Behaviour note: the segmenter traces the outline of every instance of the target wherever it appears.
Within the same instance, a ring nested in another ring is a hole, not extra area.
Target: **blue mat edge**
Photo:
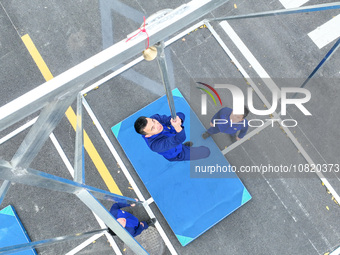
[[[7,207],[3,208],[0,212],[0,214],[4,214],[13,216],[17,219],[16,220],[19,224],[19,226],[24,234],[24,235],[28,242],[29,244],[31,241],[31,240],[28,235],[26,230],[23,225],[15,209],[12,205],[8,205]],[[38,255],[35,249],[33,248],[29,249],[27,249],[27,251],[31,251],[34,253],[32,254]],[[9,214],[8,211],[10,210],[13,211]]]
[[[213,228],[213,227],[226,218],[230,215],[237,210],[246,203],[252,199],[252,197],[246,187],[243,185],[244,186],[242,199],[242,203],[227,215],[226,216],[222,218],[214,224],[209,227],[209,229]],[[185,246],[195,240],[197,238],[194,238],[186,236],[176,235],[177,239],[178,239],[182,246]],[[205,233],[208,229],[197,235],[200,236]],[[244,199],[244,196],[246,194],[247,199],[248,200]],[[181,238],[180,240],[178,237],[178,236]],[[183,240],[183,244],[182,242]]]
[[[246,191],[249,195],[248,200],[244,201],[242,197],[242,203],[227,215],[226,216],[222,218],[214,224],[209,227],[209,229],[213,228],[213,227],[226,218],[230,215],[237,210],[246,203],[252,199],[251,195],[250,194],[244,185],[243,186],[245,187],[243,191],[244,192]],[[191,242],[197,239],[197,236],[196,238],[186,237],[182,237],[182,239],[180,240],[181,239],[178,239],[183,247],[184,246],[185,246]],[[198,237],[200,236],[208,230],[208,229],[198,235]],[[183,242],[181,240],[183,240],[186,243],[181,243]],[[177,234],[176,236],[178,236]]]
[[[244,188],[242,198],[241,204],[232,211],[229,214],[222,218],[214,224],[209,227],[209,229],[210,229],[224,219],[234,212],[247,202],[252,199],[252,197],[242,181],[235,172],[237,177],[242,184]],[[182,246],[185,246],[196,239],[208,230],[208,229],[199,234],[197,237],[190,237],[179,235],[175,233],[174,232],[171,227],[170,228],[175,235]],[[118,123],[111,128],[111,130],[116,137],[116,140],[122,123],[125,119],[126,119],[130,117],[131,116],[128,116]],[[188,102],[181,93],[178,88],[176,88],[172,90],[172,92],[173,96],[182,97],[189,106],[191,108],[189,103]],[[159,98],[142,108],[139,111],[147,107],[158,100],[162,98],[164,95]],[[198,117],[196,113],[192,110],[192,112],[199,121],[204,126],[203,124]],[[160,211],[163,217],[165,218],[165,217],[161,211]],[[138,172],[134,169],[138,176]],[[228,163],[230,162],[226,159]]]

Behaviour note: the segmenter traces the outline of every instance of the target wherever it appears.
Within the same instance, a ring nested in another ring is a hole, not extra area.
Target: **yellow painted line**
[[[46,81],[50,80],[54,77],[53,76],[43,59],[35,46],[33,42],[28,34],[22,36],[22,40],[32,57],[37,66],[42,74]]]
[[[84,146],[90,157],[100,174],[102,178],[106,184],[110,192],[117,194],[122,195],[121,191],[120,190],[112,177],[110,173],[90,139],[85,130],[83,134],[84,138]],[[76,124],[77,122],[75,113],[71,107],[70,106],[66,112],[66,115],[72,126],[73,126],[74,130],[76,130]]]
[[[116,194],[123,195],[122,194],[110,173],[99,154],[90,139],[85,130],[84,131],[84,146],[86,150],[97,169],[109,190],[111,192]],[[29,35],[27,34],[21,37],[25,45],[32,57],[46,81],[47,81],[53,78],[53,76],[34,44]],[[76,124],[77,122],[75,113],[71,107],[69,107],[65,114],[75,131],[76,129]]]

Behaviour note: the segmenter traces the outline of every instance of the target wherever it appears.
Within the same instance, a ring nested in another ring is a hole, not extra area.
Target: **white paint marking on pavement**
[[[66,166],[72,177],[74,177],[74,170],[60,144],[53,133],[50,133],[50,138],[56,149],[63,161]],[[36,121],[38,117],[36,117],[22,126],[13,131],[7,135],[0,139],[0,145],[26,129],[33,125]],[[104,234],[97,234],[99,235],[95,235],[75,248],[66,254],[71,255],[72,255],[76,253],[84,248],[95,240],[102,236]],[[117,255],[122,255],[121,251],[112,237],[109,233],[105,233],[105,234],[109,241],[112,247],[116,254]],[[106,226],[102,220],[94,214],[95,217],[102,228],[106,228]]]
[[[318,47],[320,49],[336,39],[340,36],[340,14],[339,14],[327,22],[317,28],[309,33],[308,34],[308,35]]]
[[[0,145],[2,144],[13,137],[26,129],[31,126],[35,123],[38,117],[37,117],[33,119],[22,126],[13,131],[2,138],[0,140]]]
[[[281,4],[287,9],[292,8],[296,8],[301,6],[310,0],[280,0]]]
[[[276,85],[269,75],[260,64],[254,56],[240,38],[229,24],[227,21],[222,21],[220,24],[221,26],[234,43],[238,48],[243,55],[251,65],[253,69],[257,72],[259,76],[264,82],[271,91],[279,90],[278,86]]]
[[[77,253],[87,246],[89,245],[98,239],[102,236],[103,236],[103,233],[99,234],[98,234],[91,237],[82,243],[78,246],[73,249],[65,254],[66,255],[73,255]]]
[[[151,197],[146,201],[148,205],[149,205],[154,202],[154,199]]]
[[[50,138],[51,139],[59,154],[70,173],[73,178],[74,175],[74,170],[65,153],[62,149],[58,141],[53,133],[51,133]],[[86,246],[91,244],[94,241],[88,241],[93,239],[91,238],[97,237],[95,240],[104,234],[97,234],[99,235],[95,235],[84,242],[67,253],[68,255],[74,254],[79,251],[86,247]],[[122,255],[121,251],[112,237],[107,231],[105,234],[109,241],[111,245],[111,246],[117,255]],[[102,229],[107,228],[105,224],[96,214],[92,212],[94,215],[99,224]]]
[[[52,132],[50,135],[50,138],[52,142],[57,150],[64,163],[69,171],[72,177],[74,177],[74,171],[73,167],[70,163],[65,153],[60,145],[60,144],[57,140],[54,134]]]
[[[246,46],[241,40],[231,26],[225,21],[220,23],[223,28],[228,35],[244,56],[253,67],[260,77],[263,78],[263,74],[267,75],[270,78],[269,76],[252,54]],[[294,144],[306,160],[311,166],[315,164],[311,158],[301,145],[297,140],[288,127],[281,125],[283,129]],[[331,193],[337,201],[340,201],[340,197],[339,195],[324,176],[320,171],[316,171],[316,173],[320,179]],[[274,117],[281,121],[279,115],[273,112]],[[271,83],[273,81],[270,79]],[[273,84],[277,87],[275,83]],[[266,83],[269,89],[268,84]]]
[[[146,201],[143,195],[132,177],[124,163],[115,149],[109,138],[92,110],[90,106],[84,97],[82,99],[83,105],[96,127],[110,151],[119,165],[125,176],[128,180],[137,196],[140,201]],[[178,254],[159,222],[157,220],[155,226],[163,240],[167,246],[169,250],[172,255],[176,255]],[[147,203],[143,203],[143,205],[150,218],[156,218],[153,212]]]

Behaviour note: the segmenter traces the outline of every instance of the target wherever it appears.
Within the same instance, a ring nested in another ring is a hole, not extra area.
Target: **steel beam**
[[[333,46],[327,53],[325,56],[312,72],[303,83],[300,87],[303,88],[321,67],[328,61],[339,47],[340,45],[340,37]],[[294,96],[295,97],[296,93]]]
[[[209,19],[209,21],[213,21],[232,20],[239,19],[254,18],[263,17],[274,16],[291,14],[304,13],[320,11],[336,9],[340,9],[340,2],[337,2],[333,3],[329,3],[302,7],[296,8],[285,9],[262,12],[240,15],[223,17],[217,18]]]
[[[82,190],[87,190],[91,192],[95,197],[101,200],[106,200],[116,202],[121,202],[141,204],[143,202],[136,202],[134,199],[118,195],[110,192],[86,185],[56,176],[30,168],[13,167],[9,162],[0,159],[0,179],[7,180],[13,182],[46,189],[74,194]]]
[[[56,244],[62,242],[75,240],[94,235],[95,234],[103,232],[103,233],[108,229],[99,229],[101,230],[96,230],[88,232],[82,233],[78,233],[74,235],[57,237],[49,239],[32,242],[10,246],[0,248],[0,254],[3,255],[16,253],[22,251],[31,249],[40,248],[53,244]]]
[[[164,42],[165,41],[162,41],[156,44],[157,49],[157,60],[161,74],[162,79],[166,94],[171,114],[172,118],[176,120],[176,113],[174,101],[171,89],[170,83],[167,66],[165,56],[164,47],[165,49]]]
[[[77,93],[80,92],[85,84],[90,81],[121,63],[141,53],[145,48],[145,41],[147,37],[145,33],[141,33],[127,42],[125,39],[121,41],[59,75],[47,82],[14,100],[0,108],[0,131],[17,122],[27,116],[39,110],[55,99],[68,95],[69,91],[75,89]],[[158,21],[146,26],[150,45],[153,45],[180,30],[194,21],[207,14],[221,5],[230,0],[194,0],[175,9],[160,19]]]
[[[76,194],[80,200],[92,210],[111,230],[125,243],[136,253],[134,254],[142,255],[146,255],[148,254],[144,249],[117,221],[101,203],[99,203],[91,193],[85,190],[76,193]]]
[[[76,134],[75,147],[74,168],[74,181],[77,182],[81,183],[85,183],[85,176],[84,155],[83,135],[82,106],[82,94],[78,92],[77,101],[77,115]]]
[[[4,180],[4,181],[1,186],[0,191],[0,206],[2,202],[6,195],[9,188],[11,184],[11,182],[7,180]]]
[[[31,163],[38,153],[54,129],[58,124],[64,115],[66,111],[77,95],[71,92],[63,98],[54,101],[48,104],[43,110],[40,114],[37,120],[21,144],[19,148],[13,157],[11,162],[14,167],[19,166],[23,168],[28,168]]]

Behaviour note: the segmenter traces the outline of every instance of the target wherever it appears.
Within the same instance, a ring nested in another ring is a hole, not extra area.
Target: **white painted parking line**
[[[122,253],[119,248],[116,242],[113,238],[111,234],[108,233],[110,232],[105,232],[105,235],[109,242],[111,247],[112,247],[116,255],[122,255]],[[107,227],[103,221],[94,213],[93,213],[97,221],[102,229],[107,228]]]
[[[144,197],[133,178],[116,150],[110,140],[97,118],[89,105],[84,97],[82,99],[83,105],[96,127],[110,151],[119,165],[125,176],[128,180],[133,189],[137,196],[140,201],[145,201]],[[159,233],[169,250],[172,255],[177,255],[177,252],[159,222],[157,220],[155,226]],[[150,218],[156,218],[153,212],[147,203],[142,203],[145,209]]]
[[[259,76],[264,82],[271,91],[275,91],[279,90],[278,86],[276,85],[269,75],[260,64],[254,56],[233,29],[229,24],[227,21],[222,21],[220,24],[223,29],[232,40],[234,43],[238,48],[243,55],[251,65],[253,69],[257,72]]]
[[[99,234],[98,234],[91,237],[82,243],[78,246],[73,249],[65,254],[66,255],[73,255],[77,253],[83,249],[87,246],[94,242],[102,236],[103,236],[103,233]]]
[[[310,0],[280,0],[281,4],[287,9],[292,8],[296,8],[301,6]]]
[[[316,166],[317,164],[313,161],[309,155],[298,141],[288,127],[283,127],[283,129],[294,144],[306,160],[310,166]],[[340,197],[338,193],[335,190],[324,176],[322,172],[318,171],[315,170],[315,172],[323,183],[325,184],[325,186],[331,193],[336,200],[336,201],[340,201]]]
[[[4,143],[5,142],[18,134],[31,126],[35,123],[38,118],[37,116],[36,118],[35,118],[18,128],[13,131],[2,138],[0,140],[0,145]]]
[[[136,194],[140,201],[145,200],[144,197],[121,159],[109,139],[92,110],[85,99],[83,97],[83,104],[85,108],[95,124],[99,132],[113,155],[119,164],[123,172],[127,178],[136,193]],[[143,61],[143,57],[138,58],[97,82],[86,88],[80,93],[85,94],[96,88],[100,86],[107,81],[111,79],[142,61]],[[64,163],[67,167],[71,175],[73,176],[74,172],[73,168],[54,135],[51,138],[62,159]],[[178,255],[170,240],[167,236],[161,225],[157,221],[155,226],[166,244],[169,250],[172,255]],[[184,36],[188,33],[201,26],[204,25],[204,20],[198,23],[187,29],[176,36],[165,42],[166,47]],[[143,205],[148,214],[150,218],[156,218],[149,205],[154,202],[152,196]],[[91,244],[92,237],[68,253],[69,254],[74,254],[82,249],[87,245]],[[106,233],[106,235],[117,255],[121,254],[120,250],[110,234]],[[99,224],[102,228],[106,227],[100,218],[96,217]],[[9,137],[4,137],[5,142],[8,138]]]
[[[233,54],[228,48],[221,38],[210,24],[211,23],[207,22],[205,24],[209,30],[226,53],[238,69],[244,78],[246,78],[246,79],[250,85],[254,90],[256,93],[264,103],[269,109],[271,107],[271,103],[267,100],[258,87],[252,80],[248,74]]]
[[[83,249],[90,245],[96,240],[100,238],[101,236],[105,235],[110,243],[110,245],[113,249],[116,255],[123,255],[114,239],[113,238],[108,232],[104,232],[104,235],[103,233],[95,235],[91,237],[73,249],[64,255],[73,255],[79,252]],[[99,224],[102,229],[106,228],[106,226],[104,222],[94,213],[92,212]]]
[[[247,60],[251,64],[256,66],[255,71],[258,73],[259,77],[263,78],[263,75],[267,75],[270,78],[266,72],[257,60],[242,41],[230,25],[225,21],[220,23],[225,31]],[[299,151],[310,165],[316,165],[308,154],[297,140],[288,127],[281,125],[283,129]],[[331,193],[337,201],[340,201],[340,196],[331,185],[321,172],[316,171],[316,173],[320,179],[325,185],[326,187]],[[275,119],[281,119],[277,113],[273,113]],[[261,99],[264,97],[260,91],[259,95]],[[258,88],[254,86],[254,90],[258,93]],[[237,66],[238,69],[244,69],[240,66]],[[250,84],[252,87],[253,85],[251,82]],[[277,85],[274,83],[275,87]],[[269,89],[268,84],[266,83]],[[237,62],[238,65],[240,64]],[[222,25],[223,22],[223,27]]]
[[[145,202],[149,205],[152,204],[154,201],[152,197],[151,197]]]
[[[327,22],[317,28],[309,33],[308,34],[308,35],[319,48],[320,49],[336,39],[340,36],[340,14],[339,14]]]
[[[74,169],[66,155],[55,136],[52,132],[50,138],[56,149],[57,149],[58,153],[62,159],[62,160],[66,166],[72,177],[74,176]],[[103,235],[104,234],[97,234],[99,235],[95,235],[72,250],[68,253],[66,254],[74,254],[78,252],[84,248],[88,245],[89,245],[94,241],[88,241],[91,240],[95,237],[97,237],[96,239]],[[117,255],[122,255],[121,251],[112,237],[107,231],[105,234],[110,244],[114,251]],[[96,214],[92,212],[98,223],[102,229],[107,228],[105,224]]]
[[[50,138],[62,160],[70,173],[73,179],[74,175],[74,171],[73,167],[67,157],[59,142],[57,140],[54,134],[52,133],[50,134]]]

